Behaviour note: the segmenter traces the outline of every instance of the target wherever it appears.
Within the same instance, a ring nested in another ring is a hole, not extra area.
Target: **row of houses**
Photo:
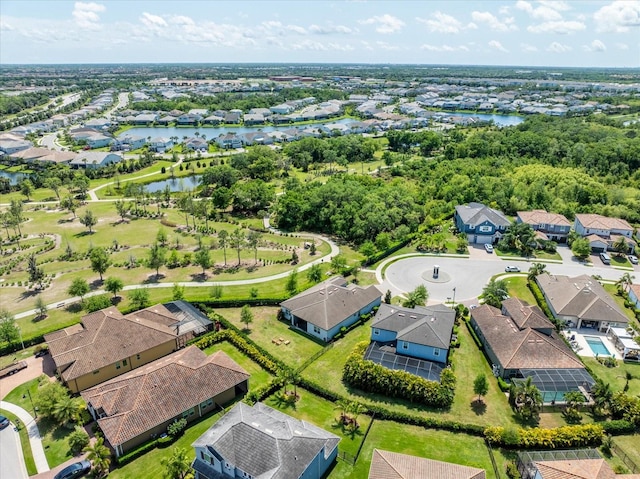
[[[517,212],[515,223],[529,224],[536,232],[537,238],[561,243],[565,243],[572,228],[581,236],[589,239],[592,251],[598,253],[613,249],[614,244],[621,236],[626,239],[629,253],[634,253],[637,244],[633,238],[634,228],[624,219],[607,217],[597,214],[576,214],[574,222],[570,222],[565,216],[557,213],[550,213],[543,210]],[[473,202],[468,204],[455,206],[454,220],[458,230],[466,235],[470,244],[492,244],[498,241],[505,233],[508,227],[512,225],[512,221],[500,211],[477,202]]]
[[[53,150],[41,147],[30,147],[23,150],[2,156],[11,160],[20,161],[29,163],[52,164],[67,164],[76,168],[96,168],[103,167],[123,161],[122,155],[113,152],[83,151],[78,152]]]

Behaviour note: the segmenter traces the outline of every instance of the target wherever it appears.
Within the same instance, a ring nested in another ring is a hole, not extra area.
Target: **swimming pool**
[[[593,353],[597,356],[611,356],[611,354],[600,338],[598,337],[585,336],[586,341]]]

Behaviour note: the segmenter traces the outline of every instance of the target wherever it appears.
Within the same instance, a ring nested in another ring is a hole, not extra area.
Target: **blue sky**
[[[640,0],[588,1],[523,0],[503,1],[352,0],[224,1],[62,1],[0,0],[0,63],[152,63],[175,62],[395,63],[603,67],[640,67]]]

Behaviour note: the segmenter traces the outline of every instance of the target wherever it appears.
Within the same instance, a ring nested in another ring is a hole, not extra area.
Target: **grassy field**
[[[631,323],[639,324],[632,310],[625,307],[625,297],[618,295],[618,287],[614,284],[604,284],[603,287],[612,297],[621,310],[626,314]]]
[[[306,378],[318,382],[339,394],[364,403],[378,404],[389,409],[412,414],[422,414],[452,420],[458,420],[481,425],[513,425],[514,421],[505,396],[499,389],[492,377],[490,366],[476,346],[464,325],[460,327],[458,335],[461,341],[461,347],[454,353],[453,363],[458,381],[453,405],[448,411],[434,410],[404,401],[367,393],[351,388],[342,382],[342,370],[348,355],[357,343],[368,340],[370,328],[366,325],[357,328],[335,343],[334,347],[305,369],[302,374]],[[485,398],[485,407],[479,407],[474,404],[473,381],[478,374],[485,374],[489,379],[489,392]]]
[[[535,298],[531,292],[527,285],[528,284],[527,275],[519,275],[517,276],[513,276],[505,279],[507,284],[508,294],[512,297],[516,297],[522,300],[527,302],[531,305],[537,305]]]
[[[0,409],[0,413],[9,419],[18,430],[26,468],[29,476],[37,474],[37,471],[30,443],[27,429],[23,423],[19,419],[19,418],[12,413],[3,409]]]
[[[324,344],[315,341],[292,328],[286,323],[277,320],[278,307],[251,307],[254,318],[253,322],[249,324],[249,329],[246,333],[250,339],[293,368],[297,368],[308,358],[322,349]],[[240,314],[241,308],[225,308],[215,310],[241,330],[246,326],[240,321]],[[277,344],[272,340],[282,338],[290,344]]]
[[[211,346],[203,351],[209,355],[219,351],[223,351],[251,375],[249,382],[249,386],[250,390],[256,389],[269,383],[272,378],[272,375],[260,367],[259,365],[243,354],[231,344],[225,341]]]
[[[601,379],[605,382],[610,384],[614,392],[623,390],[625,383],[625,375],[628,371],[633,377],[629,383],[629,387],[628,394],[632,396],[640,395],[640,364],[634,363],[624,363],[618,360],[618,366],[614,368],[608,368],[598,362],[595,358],[589,357],[582,357],[584,364],[590,368],[594,375]]]

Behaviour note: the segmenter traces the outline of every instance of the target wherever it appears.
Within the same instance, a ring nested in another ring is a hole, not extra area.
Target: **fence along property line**
[[[496,462],[492,447],[490,441],[489,441],[485,439],[485,443],[487,448],[494,472],[496,479],[501,479],[501,475],[498,467]]]
[[[619,456],[622,461],[629,469],[631,473],[635,474],[640,473],[640,468],[614,441],[613,444],[613,449],[615,453]]]

